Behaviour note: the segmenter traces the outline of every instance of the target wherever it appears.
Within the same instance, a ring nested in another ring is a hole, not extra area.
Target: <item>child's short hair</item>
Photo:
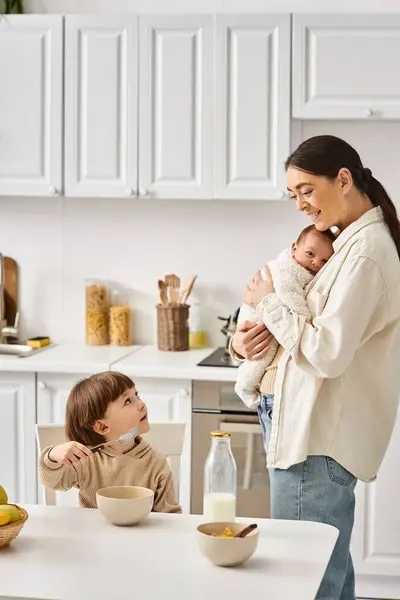
[[[328,229],[324,231],[321,231],[317,230],[313,224],[311,224],[302,230],[298,237],[297,242],[298,245],[310,232],[314,231],[324,236],[325,237],[332,243],[334,242],[337,236],[333,233],[331,229]]]
[[[95,374],[78,382],[71,391],[68,398],[66,408],[66,422],[65,431],[67,439],[71,441],[76,441],[87,446],[93,446],[104,442],[104,436],[94,431],[93,427],[96,421],[104,417],[109,404],[113,402],[127,390],[134,387],[134,383],[130,378],[123,374],[109,371]]]

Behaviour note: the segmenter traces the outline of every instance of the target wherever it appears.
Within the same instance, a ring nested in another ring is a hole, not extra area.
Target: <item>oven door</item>
[[[269,482],[262,436],[262,429],[256,412],[247,410],[235,393],[233,384],[217,382],[194,382],[194,388],[192,416],[192,469],[191,512],[195,514],[202,514],[203,508],[203,486],[204,466],[210,447],[210,432],[214,430],[223,430],[231,432],[231,447],[237,466],[237,516],[265,518],[269,516]]]

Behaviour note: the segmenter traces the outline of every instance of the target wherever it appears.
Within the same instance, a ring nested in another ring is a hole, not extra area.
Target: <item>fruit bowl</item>
[[[5,547],[18,536],[28,518],[28,514],[26,510],[22,508],[17,505],[11,504],[4,505],[14,507],[20,512],[21,518],[17,521],[11,522],[5,525],[0,526],[0,548]]]

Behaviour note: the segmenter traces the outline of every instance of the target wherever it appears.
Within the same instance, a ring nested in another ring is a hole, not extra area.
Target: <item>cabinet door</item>
[[[387,454],[375,482],[370,484],[358,483],[356,490],[356,515],[352,543],[352,553],[356,572],[357,590],[357,597],[396,599],[400,598],[400,514],[397,502],[400,492],[400,455],[398,450],[400,441],[400,420],[397,420]]]
[[[66,403],[70,392],[75,383],[84,376],[81,375],[38,373],[37,388],[37,423],[42,424],[59,423],[60,425],[65,424],[65,413]],[[56,492],[56,504],[63,506],[78,506],[78,492],[75,488],[67,492]],[[39,503],[44,502],[43,493],[43,488],[39,485]]]
[[[218,16],[216,24],[215,131],[215,197],[223,199],[254,199],[271,200],[283,198],[286,185],[283,164],[290,151],[290,15],[265,15],[251,15]]]
[[[35,428],[35,406],[36,402],[35,383],[35,373],[0,373],[0,446],[1,456],[0,483],[8,493],[10,503],[37,503],[37,474]]]
[[[400,80],[398,59],[400,55],[400,15],[336,15],[295,15],[293,23],[292,104],[293,117],[303,119],[400,119]]]
[[[140,17],[140,43],[139,154],[139,192],[142,197],[173,198],[212,198],[213,142],[212,138],[213,88],[213,16],[195,16],[158,16]]]
[[[136,388],[148,408],[150,427],[152,422],[159,421],[177,421],[186,423],[185,438],[181,458],[180,501],[184,513],[190,513],[191,497],[191,440],[192,382],[185,380],[157,379],[147,378],[135,378]]]
[[[138,58],[137,21],[135,17],[66,16],[65,75],[65,159],[66,163],[65,186],[67,196],[115,197],[135,196],[137,191],[137,62]]]
[[[8,15],[0,20],[0,195],[53,196],[61,192],[62,182],[62,134],[63,20],[63,16],[35,15]]]

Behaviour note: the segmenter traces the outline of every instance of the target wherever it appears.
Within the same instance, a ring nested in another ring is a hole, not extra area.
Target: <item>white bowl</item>
[[[148,516],[152,509],[154,500],[154,492],[147,488],[136,486],[114,486],[99,489],[96,494],[97,506],[100,511],[109,522],[115,525],[124,526],[137,524],[144,520]]]
[[[247,526],[246,524],[234,522],[220,522],[216,523],[205,523],[198,526],[197,531],[198,544],[201,552],[213,565],[224,567],[232,567],[242,564],[252,556],[257,548],[259,536],[259,531],[257,527],[244,538],[230,538],[212,537],[212,533],[220,535],[226,527],[229,527],[234,534],[236,534]]]

